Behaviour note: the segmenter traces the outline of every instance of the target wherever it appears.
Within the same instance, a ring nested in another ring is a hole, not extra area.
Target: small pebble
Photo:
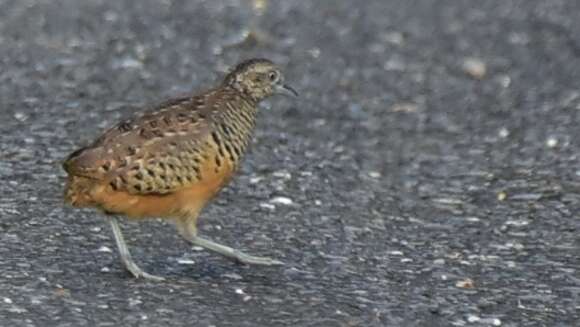
[[[506,193],[502,191],[497,194],[497,198],[499,201],[503,201],[506,200],[507,196],[507,194]]]
[[[530,222],[526,220],[509,220],[505,222],[506,225],[510,225],[518,227],[523,226],[525,226],[529,225]]]
[[[319,57],[321,52],[319,48],[313,48],[307,51],[312,57],[316,59],[317,58]]]
[[[290,173],[286,171],[277,171],[273,173],[273,176],[279,178],[288,180],[292,177]]]
[[[99,252],[108,253],[112,253],[112,251],[109,247],[105,246],[101,246],[97,251]]]
[[[129,298],[128,301],[129,306],[135,306],[139,305],[143,303],[143,301],[137,298]]]
[[[256,184],[260,182],[261,180],[262,182],[262,177],[252,177],[252,179],[251,177],[249,181],[250,183],[251,184]]]
[[[235,280],[240,280],[244,278],[240,275],[235,273],[226,273],[222,275],[223,277]]]
[[[401,45],[404,41],[404,37],[402,33],[394,31],[392,32],[387,32],[381,35],[381,39],[389,43],[397,45]]]
[[[507,128],[503,127],[499,130],[500,131],[498,133],[499,137],[503,138],[507,138],[510,134],[509,130]]]
[[[546,141],[546,146],[549,148],[555,148],[558,144],[559,143],[557,139],[553,137],[549,137]]]
[[[15,306],[13,306],[7,310],[8,312],[13,313],[19,314],[28,312],[27,311],[27,310],[23,308]]]
[[[14,115],[14,118],[20,121],[24,121],[28,118],[25,114],[20,112],[16,112]]]
[[[475,288],[474,282],[470,278],[466,278],[466,279],[459,281],[456,282],[456,287],[470,289]]]
[[[433,262],[433,264],[438,265],[444,265],[445,263],[445,259],[439,258],[441,259],[435,259]]]
[[[280,197],[276,197],[270,200],[270,202],[276,204],[291,205],[293,204],[293,200],[289,198],[285,197],[278,196]]]
[[[543,196],[542,194],[536,193],[526,193],[522,194],[516,194],[510,197],[512,200],[529,201],[536,201],[540,200]]]
[[[523,250],[524,248],[524,247],[521,243],[513,242],[508,242],[505,244],[505,248],[512,248],[518,250]]]
[[[502,75],[498,77],[497,80],[502,87],[507,88],[511,85],[512,80],[511,79],[508,75]]]
[[[113,68],[117,69],[121,68],[122,69],[139,69],[143,67],[143,63],[135,58],[127,57],[113,62]]]
[[[406,67],[405,63],[401,60],[395,59],[388,59],[383,65],[383,69],[386,71],[403,71],[407,68]]]
[[[454,198],[435,198],[431,201],[441,204],[448,205],[459,205],[464,203],[464,201],[460,199]]]
[[[486,64],[481,60],[477,58],[467,58],[463,63],[462,68],[465,73],[471,77],[475,79],[483,79],[485,76],[487,72]]]
[[[179,259],[176,261],[180,264],[185,265],[194,265],[195,263],[196,262],[190,259]]]
[[[481,320],[481,318],[477,316],[470,315],[469,317],[468,315],[467,321],[471,323],[477,322]]]
[[[411,103],[398,103],[400,104],[396,104],[391,107],[390,111],[394,112],[398,112],[413,113],[418,111],[418,105]]]
[[[260,203],[259,206],[260,207],[265,209],[272,210],[272,211],[276,209],[275,205],[267,203]]]

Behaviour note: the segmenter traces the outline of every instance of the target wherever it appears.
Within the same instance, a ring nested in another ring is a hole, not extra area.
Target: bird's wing
[[[92,144],[71,154],[62,166],[70,174],[99,180],[108,183],[116,191],[124,191],[134,194],[167,194],[200,179],[200,163],[206,159],[208,147],[212,147],[210,134],[211,134],[213,106],[215,101],[210,92],[203,95],[173,100],[159,106],[139,117],[121,122],[107,131]]]

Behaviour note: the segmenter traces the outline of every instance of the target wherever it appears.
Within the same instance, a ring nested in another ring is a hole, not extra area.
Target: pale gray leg
[[[204,248],[218,253],[232,260],[246,264],[263,265],[283,265],[283,262],[266,257],[262,257],[252,256],[244,253],[236,249],[223,245],[214,242],[197,236],[191,238],[190,242],[194,244]]]
[[[283,265],[283,262],[266,257],[259,257],[246,254],[236,249],[223,245],[214,242],[200,237],[196,235],[197,233],[195,226],[186,222],[180,222],[178,229],[181,235],[188,241],[193,244],[222,255],[231,260],[245,264],[264,265],[270,266],[273,265]]]
[[[143,278],[156,281],[161,281],[165,278],[146,273],[134,262],[125,241],[120,227],[117,218],[113,216],[108,216],[107,219],[108,219],[112,229],[121,259],[121,260],[126,268],[128,270],[137,278]]]

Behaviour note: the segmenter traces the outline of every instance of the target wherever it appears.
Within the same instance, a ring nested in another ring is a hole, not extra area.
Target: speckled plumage
[[[255,101],[242,98],[237,91],[229,89],[211,91],[202,95],[174,100],[138,118],[122,122],[107,131],[90,146],[71,156],[65,164],[67,172],[75,175],[97,179],[108,184],[113,191],[122,191],[137,195],[156,194],[166,194],[194,184],[204,178],[202,171],[211,170],[228,174],[236,168],[248,144],[254,126],[257,110]]]
[[[197,95],[170,100],[132,119],[126,120],[109,129],[92,144],[72,153],[62,165],[69,176],[65,197],[66,202],[79,207],[96,207],[110,214],[118,214],[134,218],[155,217],[176,219],[181,234],[188,238],[196,233],[195,226],[198,214],[205,205],[230,180],[249,144],[254,129],[258,103],[263,99],[275,93],[296,93],[284,84],[280,71],[269,61],[264,59],[252,59],[238,65],[218,87]]]

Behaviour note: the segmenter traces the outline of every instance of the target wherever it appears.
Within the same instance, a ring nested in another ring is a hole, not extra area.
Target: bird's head
[[[234,88],[246,96],[258,102],[275,94],[282,94],[295,97],[298,96],[297,92],[289,86],[284,83],[284,77],[280,69],[270,61],[266,59],[250,59],[239,64],[225,77],[224,84]]]

